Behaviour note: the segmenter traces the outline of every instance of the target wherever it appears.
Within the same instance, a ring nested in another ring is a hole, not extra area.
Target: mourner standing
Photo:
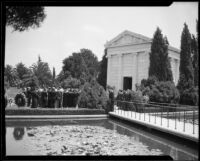
[[[32,98],[31,93],[31,88],[29,87],[27,87],[27,93],[26,91],[27,95],[27,106],[29,107],[31,103],[31,96]]]
[[[47,90],[45,87],[41,93],[41,107],[45,108],[48,107],[48,97]]]
[[[31,108],[37,108],[38,106],[38,101],[39,97],[38,93],[35,88],[36,87],[32,87],[32,91],[31,89],[32,95],[32,101]]]

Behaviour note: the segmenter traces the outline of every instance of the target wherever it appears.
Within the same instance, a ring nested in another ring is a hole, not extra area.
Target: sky
[[[15,31],[10,27],[6,27],[5,52],[5,63],[14,66],[18,63],[21,62],[28,67],[37,62],[39,54],[43,62],[48,62],[48,63],[52,72],[54,66],[57,74],[59,74],[62,68],[64,59],[70,56],[73,52],[77,52],[84,48],[90,49],[97,56],[99,61],[102,60],[102,56],[104,55],[104,46],[107,41],[109,41],[125,30],[128,30],[152,38],[157,26],[162,30],[162,34],[167,36],[170,45],[179,49],[180,49],[180,43],[183,26],[185,22],[188,26],[190,33],[196,35],[196,21],[198,18],[198,2],[177,2],[168,7],[45,7],[45,12],[47,16],[39,28],[34,29],[30,28],[29,30],[22,32]]]

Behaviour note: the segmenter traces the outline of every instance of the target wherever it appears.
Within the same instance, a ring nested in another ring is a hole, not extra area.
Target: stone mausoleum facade
[[[151,50],[151,45],[152,39],[142,35],[138,34],[126,30],[105,44],[105,48],[107,48],[108,67],[107,68],[107,85],[114,86],[115,88],[115,93],[120,89],[130,89],[135,90],[135,84],[138,83],[140,84],[142,79],[148,78],[148,73],[150,61],[149,60],[149,54]],[[171,63],[171,67],[173,75],[174,83],[177,84],[178,82],[179,76],[180,54],[179,50],[169,45],[168,50],[168,55]]]

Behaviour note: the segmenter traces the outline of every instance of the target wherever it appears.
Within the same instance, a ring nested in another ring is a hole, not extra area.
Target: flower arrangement
[[[18,93],[15,97],[15,104],[20,107],[21,107],[25,106],[26,102],[26,97],[24,93]]]

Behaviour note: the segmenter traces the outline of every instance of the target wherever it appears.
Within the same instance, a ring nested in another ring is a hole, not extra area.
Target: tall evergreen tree
[[[156,31],[154,34],[153,40],[152,41],[150,57],[150,58],[149,77],[154,76],[160,81],[173,81],[173,77],[171,69],[171,65],[169,61],[168,54],[168,47],[169,43],[166,36],[165,39],[162,34],[160,29],[158,27]]]
[[[106,83],[107,79],[107,57],[106,59],[107,53],[107,48],[106,50],[105,48],[104,53],[102,60],[100,64],[100,72],[98,76],[98,83],[104,87],[104,89],[106,89],[106,85],[107,81]]]
[[[198,50],[198,21],[196,22],[197,24],[197,33],[196,38],[193,34],[192,36],[191,47],[192,57],[192,61],[194,72],[194,85],[197,86],[198,86],[198,84],[199,78],[198,80],[199,73],[198,75],[199,69],[199,63],[198,61],[199,57],[198,53],[199,55]]]
[[[189,31],[188,27],[186,23],[184,23],[184,26],[181,37],[181,43],[180,60],[180,65],[179,69],[180,77],[178,84],[178,86],[177,86],[180,92],[193,86],[194,84],[194,76],[192,63],[191,54],[191,35]]]
[[[55,80],[56,75],[55,71],[55,67],[53,67],[53,80]]]

